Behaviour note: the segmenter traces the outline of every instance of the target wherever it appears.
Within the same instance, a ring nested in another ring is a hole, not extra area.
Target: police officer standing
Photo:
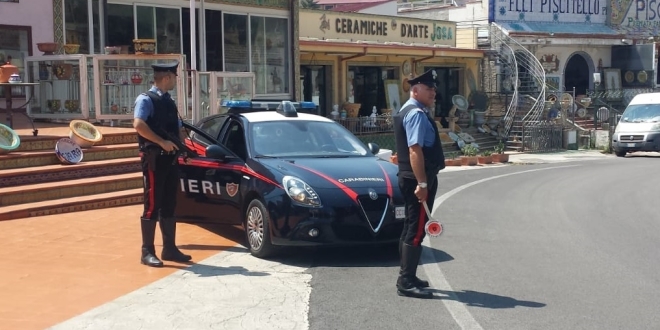
[[[163,267],[163,262],[156,256],[154,242],[156,225],[159,220],[163,241],[162,260],[181,262],[187,262],[191,260],[191,256],[182,253],[175,245],[176,221],[174,217],[178,179],[178,172],[177,145],[171,140],[177,138],[181,141],[185,140],[186,135],[179,117],[176,104],[168,92],[176,87],[177,79],[177,70],[178,62],[163,64],[156,64],[152,65],[154,72],[154,83],[150,90],[138,96],[135,101],[133,128],[137,131],[144,182],[144,211],[141,217],[142,244],[141,263],[153,267]]]
[[[444,156],[438,130],[434,120],[429,112],[433,108],[436,92],[436,74],[434,70],[430,70],[410,81],[410,98],[393,117],[399,170],[398,174],[399,186],[403,195],[406,207],[406,216],[403,230],[399,244],[401,263],[400,273],[396,285],[398,295],[421,298],[432,298],[432,293],[424,288],[428,287],[429,283],[418,278],[416,274],[422,250],[421,244],[425,234],[425,227],[428,217],[424,209],[423,202],[427,202],[429,209],[432,209],[437,187],[437,173],[444,168]]]

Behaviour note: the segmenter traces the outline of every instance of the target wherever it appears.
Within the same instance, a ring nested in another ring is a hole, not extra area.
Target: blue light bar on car
[[[244,100],[242,101],[230,100],[226,100],[222,102],[222,107],[226,109],[230,112],[237,113],[242,113],[260,111],[273,110],[277,110],[281,105],[283,101],[275,101],[271,100],[257,101],[259,100],[251,101]],[[303,109],[308,110],[304,112],[306,112],[310,109],[316,109],[317,105],[313,102],[290,102],[294,107],[296,109]]]
[[[222,102],[222,106],[228,108],[244,108],[248,109],[252,108],[252,102],[250,101],[245,101],[229,100],[225,100]]]
[[[316,104],[313,102],[299,102],[300,106],[300,108],[305,109],[314,109],[316,108]]]

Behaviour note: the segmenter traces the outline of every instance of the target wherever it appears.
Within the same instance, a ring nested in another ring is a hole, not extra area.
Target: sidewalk
[[[138,221],[143,206],[120,207],[14,220],[0,222],[0,240],[3,244],[0,254],[0,293],[0,329],[44,329],[71,318],[165,277],[189,265],[166,262],[164,268],[149,268],[139,263],[141,241]],[[177,228],[177,240],[182,251],[193,256],[193,261],[198,262],[226,249],[234,247],[242,238],[242,231],[230,226],[209,225],[204,227],[180,223]],[[159,231],[156,235],[156,249],[159,254],[162,242]]]
[[[612,154],[605,154],[597,150],[568,150],[554,153],[509,153],[509,163],[505,164],[494,164],[470,166],[449,166],[442,170],[442,172],[446,172],[481,169],[492,167],[497,167],[515,165],[528,165],[554,163],[587,160],[594,160],[612,158],[616,157]]]

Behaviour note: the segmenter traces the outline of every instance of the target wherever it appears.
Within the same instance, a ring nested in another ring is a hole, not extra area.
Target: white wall
[[[448,6],[436,9],[421,10],[405,12],[399,12],[400,16],[416,17],[426,19],[444,20],[456,22],[462,22],[469,23],[474,21],[476,25],[488,25],[488,1],[486,0],[479,2],[466,4],[465,6],[459,7]]]
[[[370,14],[385,15],[392,16],[396,16],[397,14],[397,2],[394,0],[386,3],[381,4],[362,10],[358,11],[359,13]]]
[[[5,25],[12,25],[31,26],[32,32],[32,47],[33,55],[41,55],[37,48],[36,44],[43,42],[54,42],[53,23],[53,2],[50,0],[39,0],[37,6],[34,0],[20,0],[19,3],[0,2],[0,24]]]

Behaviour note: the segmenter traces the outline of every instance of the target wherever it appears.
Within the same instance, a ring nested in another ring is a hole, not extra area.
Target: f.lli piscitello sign
[[[450,46],[455,47],[455,31],[456,27],[455,22],[429,20],[388,16],[312,10],[300,10],[299,23],[299,37],[323,39],[339,39],[355,41],[394,42]]]

